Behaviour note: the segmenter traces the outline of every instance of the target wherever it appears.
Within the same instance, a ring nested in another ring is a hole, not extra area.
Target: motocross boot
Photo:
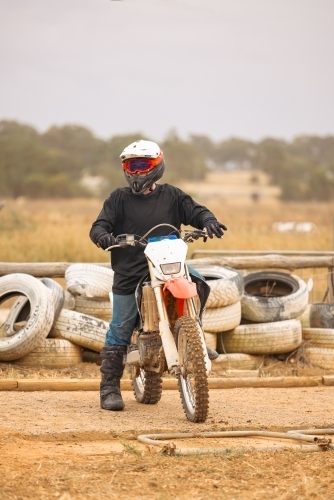
[[[123,358],[127,351],[127,346],[105,346],[100,354],[102,361],[100,369],[102,376],[100,387],[100,405],[102,409],[114,411],[120,411],[124,409],[124,404],[120,390],[120,380],[123,374],[124,366]]]

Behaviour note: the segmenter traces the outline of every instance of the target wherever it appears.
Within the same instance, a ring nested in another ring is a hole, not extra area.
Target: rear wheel
[[[139,375],[135,378],[132,379],[133,391],[136,399],[139,403],[146,404],[156,404],[160,401],[161,397],[162,387],[162,379],[160,374],[154,372],[150,372],[143,369],[140,369]]]
[[[178,377],[179,390],[184,410],[188,420],[192,422],[204,422],[207,418],[209,403],[208,383],[207,379],[203,348],[196,322],[190,317],[184,316],[179,318],[175,325],[175,338],[178,351],[181,369],[181,373]]]

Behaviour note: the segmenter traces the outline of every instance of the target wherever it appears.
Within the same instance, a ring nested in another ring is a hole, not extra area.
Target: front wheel
[[[191,317],[183,316],[176,321],[175,328],[175,338],[178,351],[181,369],[181,373],[178,377],[179,390],[183,406],[187,419],[192,422],[204,422],[207,418],[209,403],[209,398],[208,385],[204,353],[199,331],[196,323]]]
[[[162,379],[160,374],[154,372],[150,372],[140,368],[139,374],[137,377],[132,379],[133,393],[134,391],[135,398],[139,403],[146,404],[156,404],[160,401],[161,397],[162,387]]]

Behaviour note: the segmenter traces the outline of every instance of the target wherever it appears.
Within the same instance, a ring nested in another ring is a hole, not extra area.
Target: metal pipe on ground
[[[334,435],[334,429],[309,429],[307,430],[292,430],[285,433],[277,432],[252,430],[248,431],[225,431],[194,433],[160,433],[141,435],[137,436],[137,440],[148,445],[159,446],[162,448],[162,453],[168,455],[176,455],[207,454],[230,453],[233,451],[262,451],[288,449],[297,449],[303,451],[321,451],[334,450],[331,438],[320,438],[315,434],[326,435]],[[308,445],[303,444],[299,445],[279,445],[260,447],[220,448],[205,448],[201,447],[195,448],[177,448],[174,442],[166,441],[172,439],[187,439],[210,438],[230,438],[232,437],[263,437],[293,440],[313,443]]]

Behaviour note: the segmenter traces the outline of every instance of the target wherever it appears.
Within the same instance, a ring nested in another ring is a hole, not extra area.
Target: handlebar
[[[149,242],[148,240],[133,234],[121,234],[116,237],[117,244],[109,247],[104,250],[109,251],[116,248],[125,248],[129,246],[139,246],[145,248]],[[199,239],[199,238],[203,238],[204,242],[207,240],[208,235],[206,229],[202,230],[196,229],[192,231],[184,231],[185,235],[179,239],[181,239],[186,242],[192,242]],[[178,230],[179,234],[181,234],[181,230]]]

